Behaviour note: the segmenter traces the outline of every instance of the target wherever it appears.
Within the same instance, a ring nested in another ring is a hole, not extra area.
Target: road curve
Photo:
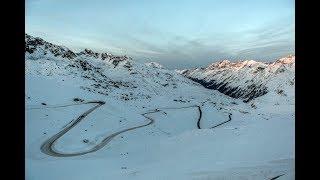
[[[44,142],[40,148],[42,152],[48,155],[56,157],[67,157],[83,155],[85,154],[94,152],[100,149],[110,142],[113,138],[122,133],[128,131],[147,126],[155,122],[152,118],[145,116],[145,114],[152,113],[158,111],[153,111],[146,113],[142,114],[143,116],[149,120],[149,122],[148,123],[130,128],[125,129],[112,134],[103,139],[101,143],[98,144],[91,149],[86,151],[71,153],[65,153],[57,151],[54,147],[56,141],[72,128],[75,126],[83,119],[89,114],[99,107],[106,103],[102,101],[91,101],[83,104],[96,103],[97,103],[97,105],[83,113],[75,120],[69,124],[62,130]]]
[[[201,129],[200,124],[200,123],[202,116],[202,112],[201,107],[197,105],[199,113],[199,119],[198,117],[197,125],[198,129]]]
[[[199,112],[199,115],[197,123],[197,128],[201,130],[200,123],[202,116],[202,114],[201,107],[197,105],[188,106],[184,107],[168,108],[158,108],[154,110],[149,111],[140,115],[144,116],[147,120],[148,118],[149,122],[145,124],[125,129],[114,133],[104,138],[101,143],[98,144],[89,150],[79,152],[69,153],[65,153],[57,151],[54,146],[57,140],[60,138],[71,129],[74,127],[89,114],[101,106],[105,104],[105,102],[103,101],[88,101],[90,102],[85,102],[80,104],[98,104],[86,111],[82,114],[76,119],[65,125],[62,130],[45,141],[41,146],[41,151],[46,154],[51,156],[58,157],[67,157],[78,156],[94,152],[102,148],[110,142],[113,138],[122,133],[150,125],[154,123],[154,119],[150,117],[146,116],[146,114],[149,114],[161,111],[158,109],[180,109],[184,108],[197,107]],[[214,128],[219,126],[230,121],[231,121],[231,116],[232,114],[230,112],[229,116],[229,120],[219,124],[212,127],[210,128]],[[79,105],[80,103],[76,104],[73,105]],[[72,105],[68,105],[66,106],[70,106]],[[65,106],[60,106],[63,107]]]
[[[232,120],[231,115],[232,117],[232,113],[229,113],[228,117],[229,119],[228,120],[218,124],[210,128],[211,129],[215,128],[224,124],[231,121]]]

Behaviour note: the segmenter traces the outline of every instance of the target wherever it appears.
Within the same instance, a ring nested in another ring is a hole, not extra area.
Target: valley
[[[295,62],[294,56],[288,56],[271,63],[251,61],[228,62],[224,61],[212,64],[204,68],[180,70],[170,70],[155,62],[140,63],[129,57],[97,52],[87,49],[77,54],[66,47],[53,44],[42,39],[26,35],[25,74],[26,87],[25,91],[26,121],[26,147],[25,151],[26,163],[26,178],[35,180],[106,179],[211,179],[279,179],[294,179],[295,167],[295,111],[294,90],[295,78],[294,74]]]

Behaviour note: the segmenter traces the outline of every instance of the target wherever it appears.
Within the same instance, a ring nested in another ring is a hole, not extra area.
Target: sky
[[[295,20],[294,0],[89,0],[26,0],[26,33],[46,40],[53,43],[65,46],[77,52],[87,48],[99,52],[109,52],[119,55],[128,55],[141,62],[156,61],[170,69],[190,68],[200,66],[205,66],[210,63],[226,59],[233,61],[244,60],[273,61],[279,58],[295,53]]]

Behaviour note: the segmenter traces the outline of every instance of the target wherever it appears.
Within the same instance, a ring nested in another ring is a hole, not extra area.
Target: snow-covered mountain
[[[25,93],[26,115],[26,179],[39,180],[60,180],[117,179],[127,180],[160,179],[170,180],[183,179],[275,179],[294,179],[294,162],[295,158],[294,143],[294,57],[289,57],[269,64],[250,61],[238,63],[223,62],[214,64],[209,68],[176,72],[168,69],[156,62],[140,63],[129,57],[107,53],[100,53],[87,49],[80,52],[74,52],[66,47],[49,43],[42,39],[26,35],[25,40],[25,76],[26,86]],[[213,77],[222,82],[228,82],[227,86],[241,88],[245,94],[247,85],[255,84],[258,88],[251,88],[258,92],[266,86],[268,93],[244,104],[243,100],[250,97],[234,98],[214,90],[206,88],[186,76],[193,75],[199,79]],[[67,157],[71,154],[76,156]]]
[[[178,71],[178,72],[209,89],[214,89],[231,97],[243,99],[246,103],[253,99],[264,95],[268,93],[277,94],[283,96],[292,96],[295,82],[295,56],[291,55],[280,59],[272,63],[266,63],[249,60],[237,62],[231,62],[227,60],[211,64],[204,68],[197,68]]]
[[[26,73],[36,74],[40,74],[48,76],[52,76],[63,75],[67,77],[71,75],[75,78],[80,78],[78,86],[82,89],[95,93],[106,95],[114,95],[127,100],[135,98],[150,98],[151,95],[159,95],[172,92],[173,89],[196,84],[173,71],[162,68],[164,67],[156,62],[152,62],[144,64],[134,62],[131,57],[123,56],[117,56],[110,53],[98,53],[91,50],[87,49],[78,53],[72,52],[70,49],[47,42],[40,38],[35,38],[27,34],[25,40],[26,44],[26,52],[25,56],[26,60]]]
[[[72,51],[66,47],[53,44],[43,40],[43,39],[37,37],[33,37],[27,34],[25,36],[25,49],[27,57],[31,59],[38,59],[50,57],[69,59],[70,60],[75,59],[78,57],[89,57],[97,59],[107,60],[112,62],[116,66],[118,62],[120,62],[129,59],[127,56],[116,56],[109,53],[101,53],[93,52],[92,50],[86,49],[80,52],[76,53]]]

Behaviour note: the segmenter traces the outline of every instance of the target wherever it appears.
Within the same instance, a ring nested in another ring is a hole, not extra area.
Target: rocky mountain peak
[[[85,49],[82,51],[76,54],[79,55],[85,55],[91,57],[98,58],[100,54],[96,52],[95,52],[92,50],[85,48],[87,49]]]
[[[164,67],[160,64],[156,62],[147,62],[149,63],[144,63],[148,66],[154,68],[164,69]]]
[[[114,55],[110,53],[106,52],[102,53],[99,53],[87,48],[80,52],[76,53],[75,53],[66,47],[50,43],[40,38],[31,36],[32,35],[25,34],[25,47],[26,55],[32,59],[40,59],[44,57],[60,57],[68,59],[83,58],[92,58],[96,59],[107,60],[111,62],[114,66],[117,66],[120,62],[128,60],[131,60],[132,58],[125,55],[123,56]]]
[[[217,63],[213,63],[206,68],[199,68],[180,71],[175,71],[177,72],[209,89],[214,89],[231,97],[243,99],[247,102],[253,99],[264,95],[278,87],[290,85],[291,87],[294,83],[294,68],[295,56],[291,55],[280,59],[272,63],[259,62],[252,60],[239,61],[234,63],[226,60]]]
[[[285,64],[290,64],[295,63],[295,56],[293,55],[288,55],[287,57],[281,58],[274,63],[278,63]]]

